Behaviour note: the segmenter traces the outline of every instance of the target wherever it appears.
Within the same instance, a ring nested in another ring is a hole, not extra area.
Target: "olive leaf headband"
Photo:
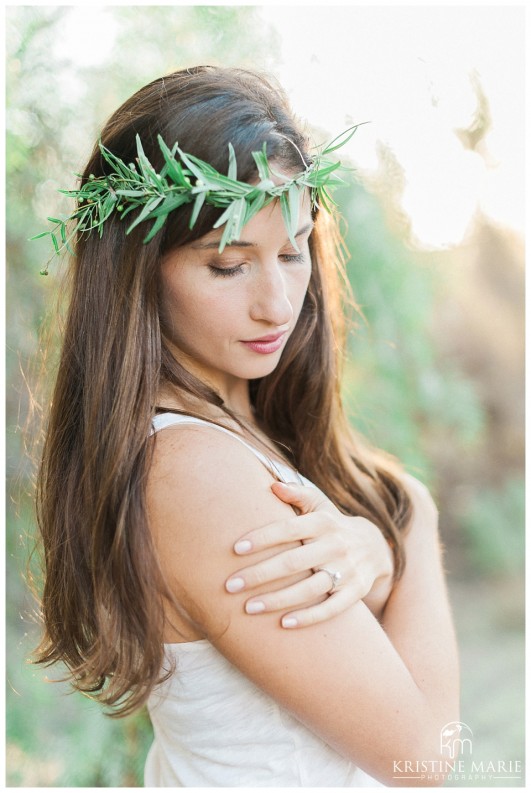
[[[58,190],[63,194],[77,200],[77,208],[66,219],[48,218],[55,225],[52,229],[33,236],[32,240],[50,236],[56,255],[66,249],[72,252],[69,243],[75,235],[97,229],[101,238],[107,218],[116,211],[122,219],[137,208],[141,210],[127,229],[127,233],[144,221],[155,221],[143,241],[147,244],[163,226],[169,213],[184,205],[193,203],[189,227],[193,227],[204,204],[225,210],[216,222],[214,228],[225,226],[219,245],[219,251],[239,239],[243,228],[260,210],[274,200],[279,199],[283,218],[291,242],[298,251],[295,239],[298,222],[300,191],[309,187],[312,208],[319,204],[329,211],[332,200],[329,190],[345,182],[334,172],[343,167],[340,162],[329,160],[328,155],[349,142],[359,124],[344,131],[322,150],[305,169],[288,179],[273,170],[267,159],[265,142],[261,152],[252,152],[260,180],[255,184],[238,181],[236,155],[230,142],[228,175],[222,174],[202,160],[181,150],[176,142],[171,151],[159,134],[158,141],[164,160],[164,165],[158,174],[144,153],[140,138],[136,136],[137,154],[136,163],[125,164],[99,141],[100,152],[113,171],[102,177],[92,175],[78,190]],[[285,180],[278,184],[273,181],[272,174]],[[40,272],[47,275],[47,268]]]

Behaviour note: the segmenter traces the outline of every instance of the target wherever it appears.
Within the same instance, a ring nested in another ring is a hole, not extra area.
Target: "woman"
[[[348,428],[340,405],[337,356],[342,343],[336,233],[323,207],[334,178],[326,160],[314,159],[280,89],[261,76],[235,69],[199,67],[160,78],[139,91],[110,118],[83,174],[75,218],[78,224],[71,270],[71,298],[39,479],[38,512],[46,559],[43,611],[45,634],[38,652],[39,662],[65,661],[77,688],[89,692],[124,716],[147,701],[156,734],[144,775],[148,786],[350,786],[416,784],[410,777],[402,782],[394,761],[438,758],[440,729],[457,717],[457,661],[437,537],[436,511],[427,490],[382,454],[364,447]],[[139,210],[130,225],[122,218],[132,209]]]

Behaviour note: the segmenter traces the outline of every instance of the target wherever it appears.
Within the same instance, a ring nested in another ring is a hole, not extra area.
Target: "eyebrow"
[[[190,248],[203,250],[212,249],[217,249],[221,241],[217,240],[210,242],[198,242],[191,244]],[[242,240],[237,240],[230,244],[227,248],[256,247],[256,243]],[[297,231],[295,238],[299,237],[313,229],[315,223],[310,222]]]

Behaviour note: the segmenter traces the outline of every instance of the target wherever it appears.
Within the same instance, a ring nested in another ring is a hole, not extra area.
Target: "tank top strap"
[[[152,429],[151,434],[171,426],[181,424],[194,425],[204,425],[222,432],[235,438],[245,446],[256,456],[275,478],[282,482],[297,481],[301,481],[301,477],[295,470],[284,464],[275,462],[270,458],[235,432],[229,429],[207,420],[184,414],[167,412],[156,414],[152,419]]]

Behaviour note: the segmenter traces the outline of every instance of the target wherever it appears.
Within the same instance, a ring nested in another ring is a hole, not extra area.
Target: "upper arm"
[[[294,510],[272,494],[271,485],[274,480],[268,470],[243,444],[227,435],[200,427],[189,427],[157,434],[153,463],[149,474],[147,495],[150,525],[164,574],[192,620],[210,640],[224,632],[231,620],[235,602],[241,610],[248,593],[228,595],[224,585],[228,577],[243,566],[242,559],[232,551],[234,543],[243,533],[274,521],[294,517]],[[252,554],[257,561],[275,555],[275,548]],[[254,587],[253,596],[262,592],[261,587]],[[301,543],[291,542],[282,547],[293,547]],[[305,577],[298,573],[293,580]],[[263,590],[271,591],[270,583]],[[211,599],[216,608],[210,608]]]
[[[413,476],[404,474],[404,482],[412,502],[412,513],[411,522],[404,539],[406,561],[404,573],[401,580],[403,589],[407,586],[412,591],[422,591],[427,594],[426,587],[435,593],[444,586],[442,562],[442,547],[440,541],[438,526],[438,511],[434,501],[429,491],[425,485]],[[427,585],[432,580],[432,587]]]
[[[387,634],[361,601],[331,620],[296,631],[282,629],[279,614],[247,615],[244,610],[245,593],[227,594],[223,582],[238,568],[238,557],[232,552],[233,543],[246,531],[293,515],[292,509],[272,495],[270,474],[244,446],[222,434],[182,430],[167,434],[157,450],[148,485],[148,505],[151,527],[165,572],[192,616],[213,644],[246,675],[317,734],[374,776],[388,781],[392,772],[392,757],[409,757],[422,747],[430,712],[423,695]]]

